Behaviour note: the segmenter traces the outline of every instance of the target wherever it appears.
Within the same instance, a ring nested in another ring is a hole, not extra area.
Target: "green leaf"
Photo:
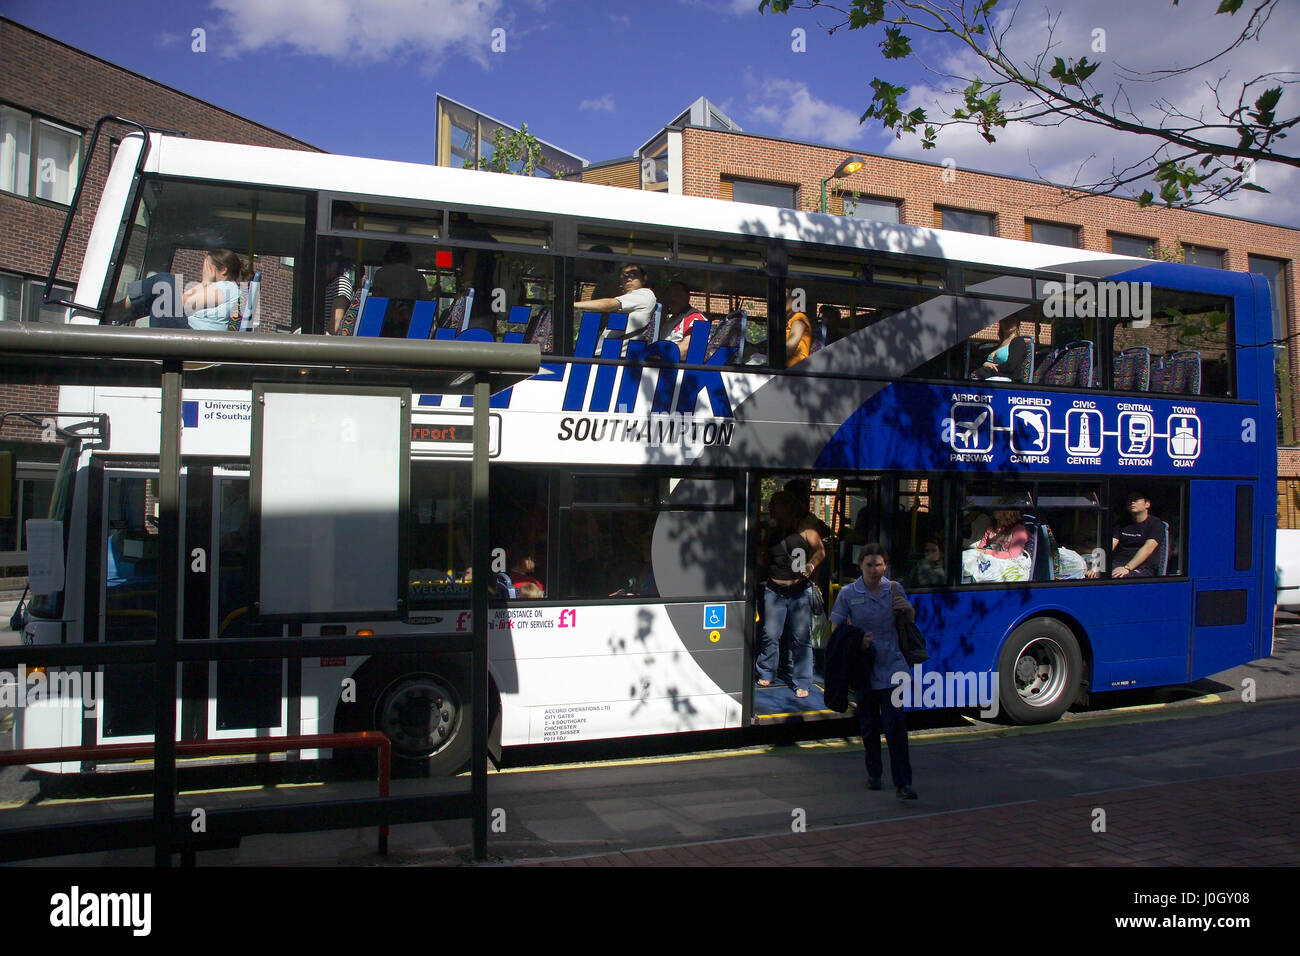
[[[1138,203],[1139,207],[1148,207],[1152,204],[1154,197],[1150,190],[1144,190],[1138,198]]]
[[[883,56],[887,59],[903,59],[911,55],[912,51],[910,40],[898,27],[894,26],[885,29],[885,40],[880,44]]]
[[[1215,14],[1220,14],[1225,13],[1234,14],[1242,5],[1243,0],[1222,0]]]
[[[1243,181],[1240,185],[1240,188],[1244,190],[1258,191],[1267,193],[1269,190],[1254,183],[1246,182]]]

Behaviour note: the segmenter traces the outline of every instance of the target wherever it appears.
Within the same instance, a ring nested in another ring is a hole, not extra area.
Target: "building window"
[[[1135,236],[1113,233],[1109,233],[1110,251],[1115,254],[1144,258],[1153,258],[1157,240]]]
[[[81,143],[81,135],[76,131],[9,107],[0,107],[0,189],[22,196],[34,197],[64,204],[70,204],[78,175]]]
[[[897,224],[901,221],[900,211],[901,203],[897,200],[871,197],[853,196],[846,195],[842,197],[844,213],[847,216]]]
[[[940,228],[988,236],[996,235],[995,226],[995,218],[993,214],[944,208],[939,210],[940,216]]]
[[[0,273],[0,321],[19,321],[61,324],[67,321],[70,311],[65,307],[45,304],[43,300],[44,280],[27,279],[11,274]],[[51,293],[58,298],[71,299],[73,291],[70,287],[55,285]]]
[[[1269,281],[1272,312],[1273,337],[1280,340],[1286,338],[1288,325],[1286,282],[1287,262],[1254,255],[1249,255],[1248,260],[1248,270],[1253,273],[1261,274]]]
[[[1080,231],[1078,226],[1042,222],[1027,221],[1028,230],[1028,237],[1032,242],[1078,248],[1080,244]]]
[[[668,137],[666,133],[659,137],[642,152],[640,166],[641,188],[647,190],[664,191],[668,189],[669,179],[668,156]]]
[[[797,209],[797,187],[793,186],[751,181],[737,179],[731,181],[733,201]]]
[[[1185,263],[1194,265],[1221,269],[1225,268],[1225,252],[1221,250],[1187,244],[1183,244]]]

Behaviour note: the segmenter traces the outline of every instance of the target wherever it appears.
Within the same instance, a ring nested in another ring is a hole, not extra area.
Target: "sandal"
[[[801,688],[795,690],[795,696],[798,698],[806,698],[810,696],[810,690]]]
[[[756,683],[760,687],[768,687],[772,686],[772,681],[762,679],[758,679]]]

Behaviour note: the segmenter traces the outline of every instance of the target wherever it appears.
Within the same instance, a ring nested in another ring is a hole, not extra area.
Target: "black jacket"
[[[851,688],[861,696],[864,688],[868,685],[866,678],[874,660],[874,648],[861,650],[862,630],[846,620],[836,626],[828,642],[825,654],[825,686],[824,697],[827,708],[843,714],[849,707],[848,693]]]

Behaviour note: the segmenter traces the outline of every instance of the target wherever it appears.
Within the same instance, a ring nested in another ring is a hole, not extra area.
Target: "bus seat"
[[[1180,394],[1199,395],[1201,390],[1202,361],[1199,350],[1190,349],[1177,352],[1170,356],[1167,363],[1170,367],[1168,387],[1170,391]]]
[[[437,328],[451,330],[455,332],[461,331],[466,325],[471,312],[475,289],[471,288],[455,299],[440,315],[437,324]]]
[[[389,299],[377,296],[371,296],[367,294],[359,311],[359,317],[353,334],[358,337],[380,337],[389,303]]]
[[[1034,367],[1035,345],[1033,338],[1027,335],[1023,335],[1019,337],[1025,342],[1027,347],[1025,358],[1020,368],[1013,377],[1013,381],[1021,383],[1028,383],[1032,381],[1032,372]]]
[[[1133,391],[1148,391],[1150,384],[1151,358],[1149,346],[1134,346],[1124,350],[1114,358],[1114,386],[1116,390]]]
[[[1159,518],[1162,529],[1162,538],[1158,545],[1156,553],[1157,573],[1160,577],[1167,575],[1169,545],[1169,524]]]
[[[344,336],[361,334],[359,330],[360,318],[364,314],[369,297],[370,282],[367,278],[358,295],[353,300],[340,323],[339,335]],[[379,316],[379,324],[382,325],[382,311]]]
[[[1153,355],[1150,379],[1150,392],[1168,392],[1172,383],[1172,368],[1163,356]]]
[[[257,331],[260,325],[260,293],[261,271],[254,273],[245,291],[241,294],[234,314],[232,314],[230,327],[230,331]]]
[[[524,336],[524,342],[528,344],[539,344],[544,352],[551,352],[553,330],[552,309],[544,306],[538,310],[536,316],[531,319]]]
[[[810,356],[824,348],[827,344],[828,331],[826,321],[819,316],[813,323],[812,334],[812,338],[810,348]]]
[[[657,302],[654,309],[653,315],[649,324],[648,335],[644,331],[640,338],[650,342],[658,341],[662,314],[662,304]]]
[[[426,340],[431,336],[437,313],[437,301],[425,299],[414,302],[406,338],[411,339]]]
[[[744,331],[748,313],[743,309],[737,309],[730,313],[719,322],[715,323],[711,329],[706,349],[705,360],[711,358],[719,348],[734,348],[739,350],[744,340]]]

